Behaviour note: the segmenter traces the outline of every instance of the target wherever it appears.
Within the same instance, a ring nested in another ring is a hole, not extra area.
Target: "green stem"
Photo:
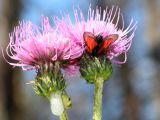
[[[65,109],[64,111],[60,117],[60,120],[68,120],[68,118],[67,111]]]
[[[94,100],[93,115],[93,120],[101,120],[102,118],[102,100],[103,86],[104,82],[103,78],[98,78],[95,82],[95,87],[94,96]]]

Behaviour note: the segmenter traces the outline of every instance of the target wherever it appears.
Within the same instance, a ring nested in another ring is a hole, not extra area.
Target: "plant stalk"
[[[93,115],[93,120],[102,120],[102,102],[103,88],[104,81],[103,78],[98,78],[95,82],[95,87],[94,96],[94,100]]]

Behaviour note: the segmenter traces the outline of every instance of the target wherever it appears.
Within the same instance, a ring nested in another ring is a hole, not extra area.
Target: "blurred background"
[[[138,25],[133,42],[133,43],[128,55],[128,59],[127,63],[121,66],[117,65],[114,65],[114,73],[111,79],[105,84],[103,100],[103,120],[160,120],[160,48],[160,0],[78,0],[80,1],[74,0],[0,0],[0,47],[5,48],[9,42],[8,33],[12,31],[14,26],[21,20],[30,20],[36,24],[40,24],[41,15],[50,16],[48,17],[55,15],[59,17],[61,12],[66,12],[71,14],[73,18],[73,6],[81,8],[85,15],[87,15],[87,9],[91,3],[94,9],[97,5],[103,8],[107,6],[111,7],[112,5],[119,6],[124,16],[125,24],[127,26],[132,18],[136,21],[138,21]],[[23,71],[19,68],[14,68],[14,69],[5,62],[0,51],[0,120],[58,120],[58,118],[52,115],[50,109],[49,102],[45,99],[36,95],[33,90],[31,85],[26,85],[30,80],[34,80],[35,75],[35,71]],[[70,120],[91,120],[92,118],[93,95],[94,89],[93,85],[87,85],[85,81],[80,78],[80,76],[74,76],[70,77],[67,77],[67,82],[68,86],[67,90],[73,101],[73,106],[69,113]]]

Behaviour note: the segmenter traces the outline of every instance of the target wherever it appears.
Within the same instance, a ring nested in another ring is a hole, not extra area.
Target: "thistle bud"
[[[108,80],[111,76],[113,71],[111,62],[106,60],[105,58],[97,58],[95,57],[92,59],[87,58],[85,61],[85,63],[84,61],[82,66],[81,64],[82,68],[81,66],[80,71],[82,76],[87,82],[92,84],[96,82],[96,80],[98,80],[100,78],[104,80],[104,81]]]

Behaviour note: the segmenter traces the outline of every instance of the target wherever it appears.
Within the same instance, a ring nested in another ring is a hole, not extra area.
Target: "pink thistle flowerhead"
[[[124,22],[123,17],[121,13],[120,8],[116,7],[112,7],[111,9],[106,8],[106,9],[102,11],[101,8],[96,7],[96,10],[92,10],[90,6],[88,13],[88,17],[85,21],[84,16],[80,9],[78,10],[80,11],[78,14],[77,10],[74,10],[74,12],[76,22],[74,26],[68,16],[66,20],[59,21],[57,22],[60,27],[58,27],[58,30],[64,33],[68,36],[70,36],[77,41],[80,41],[84,43],[84,47],[86,48],[86,52],[92,57],[106,56],[107,59],[112,61],[113,62],[118,64],[122,64],[126,62],[127,58],[127,56],[126,55],[132,43],[132,40],[134,36],[134,32],[136,28],[136,23],[132,22],[134,21],[132,20],[127,28],[124,28]],[[117,61],[113,59],[123,54],[124,54],[124,61]],[[120,20],[121,18],[122,23],[122,27],[120,28],[118,27]]]
[[[73,40],[64,36],[60,33],[57,32],[49,23],[49,21],[47,17],[43,17],[42,20],[42,27],[37,26],[31,22],[30,21],[26,22],[20,22],[18,26],[16,26],[13,32],[9,35],[10,39],[10,42],[6,49],[7,54],[9,57],[18,62],[8,62],[10,65],[22,67],[24,69],[22,70],[39,69],[42,65],[46,64],[49,65],[50,63],[54,63],[57,61],[63,63],[68,63],[68,64],[75,59],[81,56],[83,52],[83,51],[80,46],[76,44]],[[66,64],[64,65],[62,64],[62,66],[67,66]]]

